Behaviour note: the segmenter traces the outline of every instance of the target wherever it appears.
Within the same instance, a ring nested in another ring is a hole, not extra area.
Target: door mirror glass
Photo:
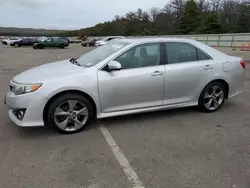
[[[116,61],[111,61],[107,64],[108,66],[108,70],[112,71],[115,70],[120,70],[122,68],[120,63]]]

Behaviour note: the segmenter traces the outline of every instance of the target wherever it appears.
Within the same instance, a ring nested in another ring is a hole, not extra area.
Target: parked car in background
[[[63,48],[68,47],[69,43],[66,41],[62,39],[58,38],[47,38],[47,39],[43,41],[39,41],[35,43],[34,42],[33,48],[36,49],[41,49],[49,47],[56,47]]]
[[[16,37],[2,40],[2,44],[7,45],[8,45],[12,42],[18,41],[22,39],[18,38],[14,38]]]
[[[114,40],[79,57],[42,65],[26,71],[13,78],[10,82],[10,89],[6,97],[6,103],[9,108],[9,118],[18,125],[24,127],[41,126],[46,125],[51,126],[62,132],[73,133],[84,129],[93,117],[102,118],[182,107],[197,106],[204,112],[215,112],[223,105],[224,101],[242,93],[244,84],[246,63],[242,58],[227,55],[213,48],[194,40],[173,38],[146,38],[142,39],[130,39]]]
[[[95,42],[95,46],[101,46],[107,43],[108,42],[109,42],[115,39],[124,39],[124,37],[122,36],[111,36],[107,37],[103,39],[99,40]]]
[[[38,37],[37,36],[36,41],[43,41],[47,39],[49,37]]]
[[[59,37],[59,38],[64,40],[68,42],[69,43],[70,43],[70,39],[66,37]]]
[[[23,39],[16,41],[10,43],[10,46],[20,47],[21,46],[30,46],[34,45],[35,41],[36,42],[35,38],[23,38]]]
[[[94,46],[95,46],[95,42],[99,39],[89,39],[91,40],[83,41],[82,41],[81,45],[85,47]]]
[[[73,38],[70,38],[70,43],[81,43],[81,40],[75,37],[71,37]]]

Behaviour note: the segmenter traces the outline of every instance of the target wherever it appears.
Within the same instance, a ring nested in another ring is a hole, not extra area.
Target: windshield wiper
[[[77,62],[76,58],[71,58],[70,61],[71,63],[77,65],[78,66],[82,66]]]

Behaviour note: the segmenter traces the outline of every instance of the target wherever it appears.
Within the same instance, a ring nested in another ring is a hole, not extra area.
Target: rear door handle
[[[202,69],[207,70],[213,69],[214,68],[210,65],[207,65]]]
[[[156,71],[151,74],[153,76],[158,76],[163,75],[163,72],[159,71]]]

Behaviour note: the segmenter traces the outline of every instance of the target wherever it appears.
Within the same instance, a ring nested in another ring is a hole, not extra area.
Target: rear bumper
[[[230,82],[229,87],[228,99],[235,97],[238,95],[242,94],[243,93],[245,78],[245,71],[242,71],[237,73],[231,78]]]

